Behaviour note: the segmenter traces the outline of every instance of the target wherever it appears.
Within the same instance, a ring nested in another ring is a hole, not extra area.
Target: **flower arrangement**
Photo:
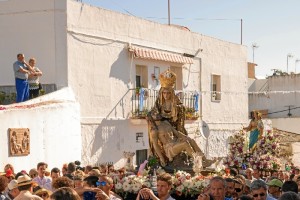
[[[125,197],[130,193],[132,193],[137,194],[138,192],[142,187],[146,187],[150,188],[151,186],[149,176],[143,176],[132,175],[128,176],[123,178],[124,179],[118,180],[115,184],[115,192],[120,195]]]
[[[174,192],[179,196],[183,196],[182,195],[186,196],[190,196],[192,197],[197,195],[201,193],[204,188],[208,186],[209,182],[209,179],[204,177],[205,176],[200,175],[192,177],[189,173],[182,171],[178,171],[172,176],[173,188]]]
[[[188,120],[197,120],[199,118],[199,114],[196,112],[194,108],[186,108],[185,111],[185,118]]]
[[[192,176],[188,173],[184,171],[176,171],[172,176],[172,193],[178,196],[191,197],[196,196],[202,192],[204,188],[209,185],[210,176],[206,177],[200,175]],[[122,178],[121,180],[116,177],[114,180],[115,185],[114,186],[114,192],[126,199],[130,195],[134,194],[136,195],[141,188],[146,187],[151,188],[152,184],[151,183],[151,176],[149,175],[150,169],[151,168],[144,169],[140,176],[136,175],[132,175]],[[156,170],[157,174],[164,173],[163,169],[159,168]]]
[[[224,159],[224,164],[228,167],[242,168],[242,166],[250,167],[254,169],[265,170],[265,171],[272,170],[278,170],[281,166],[279,158],[279,151],[280,153],[278,134],[276,131],[271,131],[269,130],[264,132],[263,136],[258,140],[256,150],[250,153],[248,149],[247,138],[247,134],[242,130],[241,130],[230,139],[229,155]]]

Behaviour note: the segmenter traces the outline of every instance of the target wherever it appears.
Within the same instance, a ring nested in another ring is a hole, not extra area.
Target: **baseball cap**
[[[15,181],[14,179],[10,181],[8,185],[8,189],[11,190],[12,190],[18,187],[18,183],[16,179]]]
[[[281,188],[283,184],[281,180],[277,179],[273,179],[266,184],[269,186],[273,186],[280,187]]]

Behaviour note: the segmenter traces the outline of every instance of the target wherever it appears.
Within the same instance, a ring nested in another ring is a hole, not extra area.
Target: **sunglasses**
[[[107,182],[103,181],[99,181],[101,182],[97,181],[96,184],[98,186],[106,186],[107,184]]]
[[[237,192],[241,192],[243,190],[240,188],[235,188],[236,193]]]
[[[265,193],[262,193],[258,194],[254,194],[251,196],[256,197],[261,196],[262,197],[266,195]]]

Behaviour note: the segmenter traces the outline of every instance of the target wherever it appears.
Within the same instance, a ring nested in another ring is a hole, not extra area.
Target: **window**
[[[142,65],[136,65],[136,87],[141,87],[148,88],[148,84],[147,67]]]
[[[136,153],[136,165],[138,166],[144,162],[146,159],[147,161],[147,149],[142,149],[144,150],[137,150]]]
[[[141,76],[140,75],[136,75],[136,88],[142,87],[141,86]]]
[[[212,75],[212,88],[211,92],[212,91],[211,95],[212,101],[220,101],[221,99],[221,76],[219,75]]]

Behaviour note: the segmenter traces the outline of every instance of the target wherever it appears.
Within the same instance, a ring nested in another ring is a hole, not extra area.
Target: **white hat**
[[[11,190],[12,190],[18,187],[18,183],[16,179],[15,181],[14,179],[10,181],[8,185],[8,189]]]

